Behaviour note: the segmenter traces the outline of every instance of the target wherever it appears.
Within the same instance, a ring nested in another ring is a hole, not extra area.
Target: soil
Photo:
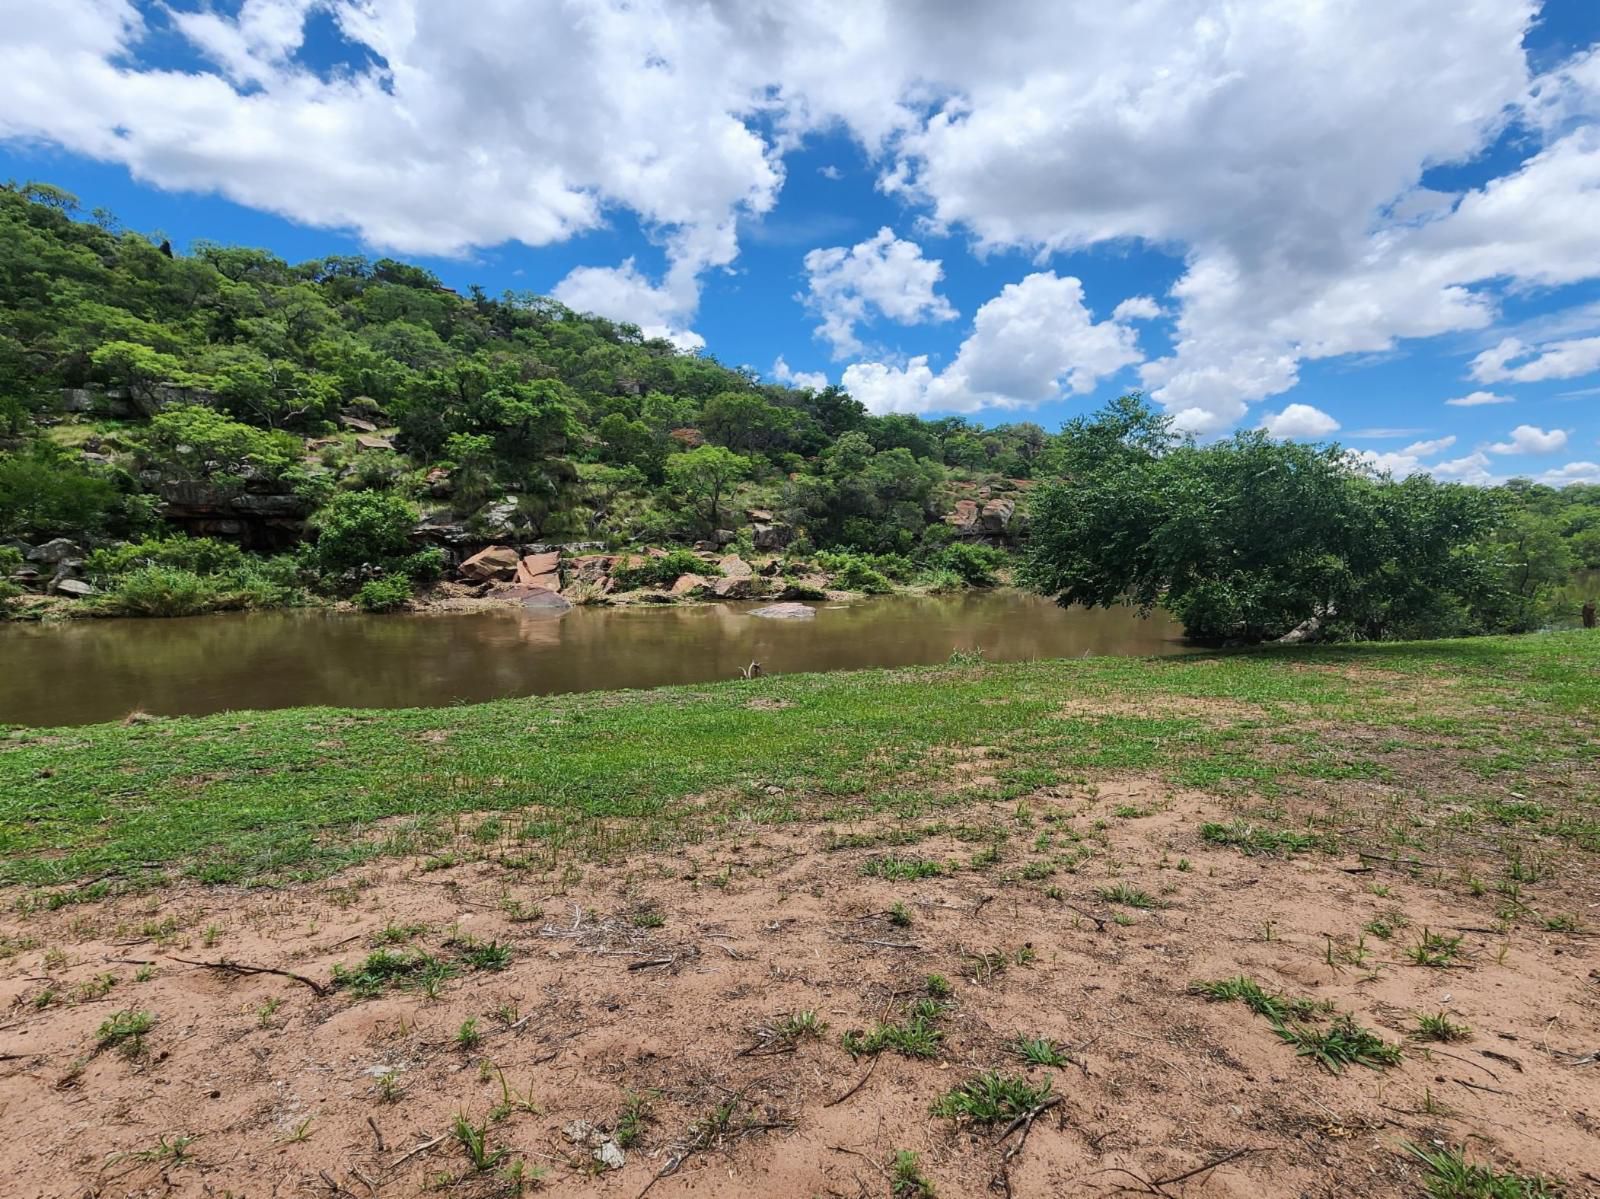
[[[460,857],[386,861],[272,892],[184,886],[26,914],[21,894],[4,895],[0,1103],[11,1131],[0,1146],[1,1191],[19,1196],[375,1196],[516,1194],[502,1169],[520,1159],[542,1189],[565,1196],[889,1196],[895,1151],[912,1150],[938,1195],[1398,1196],[1422,1194],[1422,1173],[1405,1144],[1458,1146],[1496,1168],[1560,1176],[1571,1196],[1600,1194],[1600,958],[1582,933],[1495,927],[1492,902],[1365,858],[1247,856],[1201,839],[1202,822],[1234,818],[1220,801],[1138,777],[959,811],[913,844],[898,826],[741,826],[682,851],[609,864],[573,863],[560,879],[530,879],[462,834]],[[1328,1001],[1406,1050],[1400,1066],[1331,1073],[1299,1056],[1244,1006],[1190,994],[1189,981],[1242,975],[1282,993]],[[990,1068],[1024,1077],[1062,1100],[1011,1135],[930,1115],[929,1104],[967,1077]],[[840,1034],[897,1018],[933,972],[951,983],[937,1058],[850,1056]],[[458,966],[436,996],[402,988],[365,999],[329,986],[336,964],[356,968],[388,930],[397,954],[422,949]],[[1097,847],[1077,871],[1047,867],[1034,839],[1073,828]],[[96,1048],[97,1030],[117,1011],[149,1011],[156,1021],[139,1046]],[[1407,954],[1425,929],[1463,938],[1453,968],[1418,967]],[[487,1127],[487,1150],[508,1155],[480,1173],[450,1130],[458,1112]],[[619,1169],[600,1165],[592,1145],[614,1139],[631,1095],[644,1117]],[[1469,1039],[1431,1047],[1414,1040],[1418,1014],[1442,1013],[1472,1029]],[[863,873],[885,855],[950,864],[939,876],[897,881]],[[1027,1067],[1011,1048],[1019,1036],[1052,1038],[1072,1059],[1063,1067]],[[1597,916],[1592,876],[1577,871],[1558,883],[1568,910]],[[1157,899],[1154,911],[1105,901],[1099,890],[1117,883]],[[807,1010],[829,1026],[821,1036],[782,1036],[782,1021]],[[472,969],[471,946],[510,949],[503,969]],[[176,959],[287,970],[308,980],[187,964]],[[1000,828],[1012,832],[997,862],[984,857]],[[457,1033],[471,1019],[481,1040],[464,1049]],[[1390,940],[1361,929],[1389,919]]]

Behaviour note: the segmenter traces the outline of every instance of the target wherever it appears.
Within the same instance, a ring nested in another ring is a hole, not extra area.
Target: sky
[[[1508,477],[1600,483],[1600,0],[1147,0],[1117,5],[1020,0],[171,0],[0,0],[0,178],[54,182],[144,233],[264,246],[293,261],[339,253],[394,254],[429,266],[450,286],[547,293],[785,383],[842,385],[873,410],[1058,424],[1137,389],[1203,439],[1258,426],[1279,437],[1338,440],[1387,470],[1483,484]]]

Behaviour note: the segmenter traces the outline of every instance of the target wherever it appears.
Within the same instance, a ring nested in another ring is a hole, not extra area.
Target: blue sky
[[[1057,424],[1125,390],[1142,389],[1202,437],[1261,424],[1284,436],[1335,437],[1392,469],[1481,482],[1521,473],[1550,480],[1600,481],[1600,57],[1600,4],[1579,0],[1324,6],[1153,0],[1115,12],[1029,0],[932,8],[863,0],[697,6],[675,0],[496,0],[465,8],[438,0],[0,0],[0,175],[61,185],[141,231],[267,246],[293,261],[338,252],[394,253],[426,264],[453,286],[536,291],[646,327],[772,377],[843,383],[872,408]]]

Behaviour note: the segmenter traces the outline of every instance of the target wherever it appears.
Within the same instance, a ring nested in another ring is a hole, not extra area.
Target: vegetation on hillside
[[[50,185],[0,186],[0,546],[0,574],[42,586],[62,579],[59,558],[15,563],[53,538],[73,543],[74,586],[96,612],[156,615],[296,603],[320,594],[393,610],[475,544],[593,541],[615,548],[701,542],[751,549],[751,510],[785,526],[770,549],[828,570],[842,587],[873,593],[913,579],[935,590],[993,583],[1000,563],[976,538],[976,508],[1003,494],[1003,539],[1018,541],[1036,513],[1029,579],[1066,602],[1166,604],[1203,640],[1264,639],[1318,617],[1327,636],[1382,637],[1516,630],[1575,616],[1574,567],[1600,567],[1600,487],[1515,485],[1485,490],[1375,479],[1336,448],[1280,445],[1250,433],[1209,448],[1182,442],[1136,398],[1052,436],[1031,422],[979,428],[958,417],[874,416],[840,388],[791,389],[533,294],[457,295],[426,270],[391,259],[335,256],[292,265],[263,250],[202,243],[179,255]],[[16,585],[0,581],[0,608],[15,600]]]

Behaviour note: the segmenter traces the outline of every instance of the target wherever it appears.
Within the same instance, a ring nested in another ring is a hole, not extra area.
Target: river
[[[981,649],[990,661],[1100,655],[1157,655],[1184,651],[1180,625],[1162,612],[1143,620],[1130,610],[1063,610],[1047,600],[1014,590],[942,596],[883,596],[840,606],[817,603],[815,619],[782,621],[749,616],[758,603],[628,608],[580,607],[559,616],[525,614],[516,610],[374,616],[316,611],[265,612],[172,619],[81,620],[48,625],[0,625],[0,723],[53,726],[116,720],[135,710],[170,715],[314,705],[357,707],[438,706],[516,696],[733,679],[753,659],[769,674],[938,663],[957,650]]]

